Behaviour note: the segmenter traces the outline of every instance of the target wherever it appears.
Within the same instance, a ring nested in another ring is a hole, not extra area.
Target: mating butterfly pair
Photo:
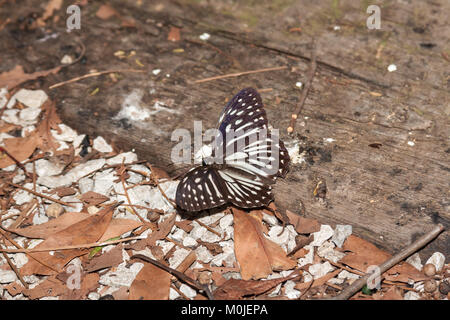
[[[257,91],[251,87],[242,90],[231,99],[225,107],[219,119],[218,132],[212,147],[212,157],[206,160],[203,166],[196,167],[187,172],[177,187],[176,196],[176,203],[178,207],[187,211],[198,211],[217,207],[227,203],[231,203],[238,207],[247,208],[267,206],[272,199],[271,185],[275,183],[276,177],[284,177],[288,171],[290,158],[282,141],[268,129],[268,122],[261,98]]]

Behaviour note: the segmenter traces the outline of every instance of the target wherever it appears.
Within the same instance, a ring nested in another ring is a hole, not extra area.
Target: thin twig
[[[213,229],[209,226],[205,224],[199,220],[198,219],[194,221],[199,224],[199,225],[204,227],[209,231],[215,234],[220,237],[222,237],[222,235],[217,231]]]
[[[67,206],[74,208],[74,206],[68,203],[45,195],[34,191],[30,189],[24,187],[14,183],[9,182],[5,182],[10,185],[28,192],[39,197],[41,197],[53,202],[59,203],[59,204]]]
[[[236,77],[244,75],[257,73],[264,72],[280,70],[286,69],[289,67],[285,66],[280,66],[282,67],[276,67],[260,69],[242,72],[234,73],[223,75],[212,77],[194,81],[194,83],[201,83],[215,80],[233,77]]]
[[[420,238],[408,246],[400,252],[389,259],[380,265],[379,265],[377,270],[382,274],[394,266],[401,261],[405,259],[412,254],[427,244],[439,235],[444,229],[443,225],[439,224],[431,230],[431,231]],[[346,288],[338,295],[330,299],[333,300],[345,300],[350,298],[357,292],[365,285],[366,285],[370,277],[373,276],[373,273],[369,273],[355,281],[351,285]]]
[[[301,95],[299,103],[294,111],[291,115],[291,119],[289,127],[288,126],[287,130],[288,133],[292,133],[294,129],[296,120],[301,112],[303,108],[304,104],[315,74],[317,68],[316,57],[315,41],[313,39],[312,47],[311,62],[308,74],[306,83]]]
[[[24,165],[19,161],[3,147],[0,146],[0,152],[2,152],[6,154],[10,159],[14,161],[17,166],[24,171],[25,175],[30,178],[33,178],[31,174],[27,171]]]
[[[141,254],[137,254],[132,256],[131,259],[140,259],[150,263],[164,270],[170,274],[177,277],[180,280],[192,286],[198,290],[204,291],[210,300],[214,300],[214,298],[212,294],[207,285],[203,285],[193,279],[178,271],[167,266],[156,260],[150,258]]]
[[[73,78],[72,79],[57,83],[49,87],[49,89],[53,89],[64,85],[70,83],[76,82],[80,80],[92,77],[96,77],[102,75],[112,73],[121,73],[130,72],[141,73],[145,72],[144,70],[128,69],[117,69],[115,70],[109,70],[97,72],[90,73],[85,75]]]
[[[129,241],[146,239],[139,236],[134,236],[136,237],[131,237],[110,241],[99,242],[84,244],[74,245],[70,245],[58,247],[43,248],[21,249],[0,249],[0,252],[15,253],[28,253],[41,252],[56,251],[74,249],[80,249],[104,246]],[[10,230],[10,232],[14,232],[14,230]]]

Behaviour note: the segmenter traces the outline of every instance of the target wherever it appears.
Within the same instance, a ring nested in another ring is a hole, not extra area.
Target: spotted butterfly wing
[[[242,90],[231,99],[225,107],[219,119],[218,133],[213,144],[213,151],[211,157],[205,159],[206,165],[191,169],[182,179],[177,188],[176,197],[177,206],[188,211],[198,211],[216,207],[227,203],[231,203],[239,207],[248,208],[265,206],[272,200],[271,187],[277,177],[284,177],[288,170],[290,158],[282,141],[268,129],[268,122],[261,98],[255,89],[247,88]]]

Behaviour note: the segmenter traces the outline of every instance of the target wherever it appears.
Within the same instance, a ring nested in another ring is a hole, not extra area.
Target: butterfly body
[[[218,131],[213,144],[211,157],[203,160],[203,165],[192,169],[183,176],[177,188],[176,197],[176,203],[179,208],[189,211],[198,211],[213,208],[229,203],[242,208],[249,208],[267,206],[272,199],[271,189],[277,177],[284,177],[288,171],[290,158],[282,141],[268,129],[267,117],[260,97],[256,90],[251,88],[247,88],[242,90],[232,98],[225,107],[219,119]]]

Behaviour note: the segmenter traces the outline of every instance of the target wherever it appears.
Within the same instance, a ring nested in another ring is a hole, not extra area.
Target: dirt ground
[[[42,1],[26,0],[22,1],[0,1],[0,74],[21,64],[27,74],[59,67],[65,54],[79,61],[29,83],[25,87],[45,90],[55,102],[62,120],[80,132],[95,136],[100,134],[121,150],[135,149],[139,156],[175,175],[183,171],[171,163],[170,152],[174,144],[170,136],[177,127],[193,131],[193,120],[202,120],[204,129],[213,128],[226,101],[241,88],[251,86],[260,89],[270,123],[281,131],[281,137],[289,148],[298,148],[299,163],[293,163],[287,178],[276,183],[276,205],[329,224],[352,224],[355,233],[392,253],[397,251],[439,222],[449,228],[449,95],[450,27],[448,23],[449,2],[444,0],[399,2],[395,1],[226,1],[78,1],[81,8],[81,29],[67,32],[66,21],[69,15],[61,8],[43,21],[38,20],[45,8]],[[305,104],[291,135],[285,131],[302,93],[296,82],[305,83],[311,55],[313,37],[316,43],[317,69]],[[151,117],[141,122],[117,116],[126,103],[136,103],[150,111]],[[368,4],[378,4],[381,9],[381,30],[369,30],[366,25]],[[436,250],[449,255],[449,234],[447,230],[420,253],[428,255]],[[196,83],[200,79],[221,75],[282,66],[288,68]],[[82,79],[56,87],[51,86],[94,71],[119,71]],[[98,9],[106,3],[115,9],[109,16],[99,16]],[[320,198],[314,191],[320,181],[327,187]],[[206,33],[211,36],[206,41],[199,37]],[[73,3],[64,0],[63,9]]]

